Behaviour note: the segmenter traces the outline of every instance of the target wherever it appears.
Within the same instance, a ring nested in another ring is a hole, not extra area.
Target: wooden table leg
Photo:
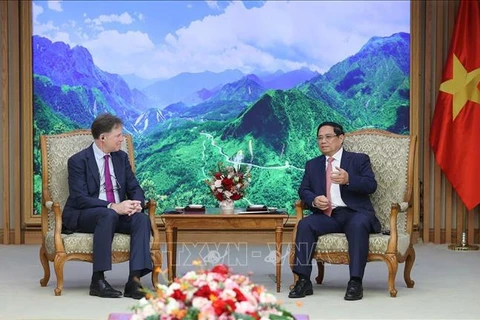
[[[166,235],[167,255],[167,260],[168,278],[168,282],[170,283],[172,282],[174,278],[172,266],[173,266],[173,251],[174,247],[173,238],[173,229],[170,225],[166,225]]]
[[[280,292],[281,282],[281,268],[282,250],[282,246],[283,226],[282,225],[283,221],[278,225],[277,225],[275,230],[276,252],[276,277],[277,293]]]
[[[173,228],[173,240],[172,263],[172,281],[176,278],[177,262],[177,233],[178,229],[177,228]]]

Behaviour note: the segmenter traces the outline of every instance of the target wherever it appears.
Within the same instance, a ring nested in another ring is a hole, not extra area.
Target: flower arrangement
[[[213,194],[218,201],[231,200],[235,201],[244,198],[246,188],[250,182],[250,173],[246,169],[239,166],[235,167],[231,166],[225,166],[219,161],[217,170],[211,172],[212,176],[211,180],[204,180],[209,186]]]
[[[294,316],[280,307],[275,296],[267,292],[263,286],[256,285],[250,282],[249,278],[243,275],[232,274],[229,268],[225,265],[217,265],[210,270],[190,271],[180,278],[175,279],[173,283],[168,286],[159,284],[155,292],[148,292],[145,298],[142,298],[137,306],[133,307],[134,313],[131,320],[211,320],[219,319],[230,320],[238,319],[253,320],[265,319],[280,320],[295,320]]]

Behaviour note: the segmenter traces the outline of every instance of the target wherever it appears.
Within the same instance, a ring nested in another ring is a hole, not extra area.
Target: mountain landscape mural
[[[58,133],[88,127],[98,114],[106,112],[114,113],[124,120],[126,132],[134,136],[137,175],[149,198],[155,198],[159,205],[158,214],[166,209],[193,203],[218,206],[205,182],[220,160],[227,164],[234,159],[251,169],[252,181],[247,194],[237,205],[260,204],[287,209],[291,212],[306,161],[319,154],[316,142],[316,128],[320,122],[330,120],[343,124],[346,131],[372,127],[402,134],[409,134],[410,34],[401,32],[387,37],[373,37],[355,54],[333,65],[328,71],[321,73],[303,67],[292,71],[277,70],[273,72],[247,73],[234,69],[217,72],[186,73],[153,82],[131,77],[125,79],[120,75],[107,72],[96,66],[90,52],[82,46],[71,47],[62,41],[54,42],[42,36],[33,36],[33,73],[35,154],[34,158],[35,200],[38,207],[41,196],[41,167],[38,143],[40,134]]]

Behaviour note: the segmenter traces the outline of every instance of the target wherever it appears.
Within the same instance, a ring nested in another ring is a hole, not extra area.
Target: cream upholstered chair
[[[414,282],[410,277],[415,258],[412,235],[413,227],[413,173],[415,154],[416,136],[392,134],[386,131],[373,129],[364,129],[347,134],[344,143],[345,150],[364,153],[369,155],[378,185],[375,193],[370,196],[377,216],[381,223],[383,233],[370,235],[368,261],[384,261],[388,268],[388,284],[391,297],[396,297],[395,279],[399,263],[405,262],[404,273],[404,279],[408,288],[413,288]],[[317,260],[318,270],[317,283],[321,285],[324,275],[324,263],[335,264],[349,264],[348,243],[344,233],[333,233],[319,237],[313,259]],[[295,202],[296,222],[303,218],[304,204],[300,199]],[[293,268],[294,256],[294,249],[290,253],[290,263]],[[296,224],[293,235],[293,249],[295,243],[296,229]],[[298,280],[294,274],[294,281]]]
[[[65,262],[72,260],[93,262],[93,234],[83,233],[62,234],[62,211],[69,193],[67,163],[69,157],[90,145],[94,140],[89,130],[77,130],[69,133],[52,135],[44,135],[40,137],[42,164],[42,244],[40,250],[40,260],[44,269],[44,277],[40,281],[41,286],[46,286],[50,277],[50,270],[49,261],[53,262],[57,281],[57,285],[54,291],[56,296],[61,295],[63,287],[63,269]],[[152,282],[155,287],[158,282],[158,277],[162,263],[162,257],[160,249],[160,235],[154,219],[156,204],[153,200],[146,204],[152,227],[151,248],[151,256],[154,268],[152,275]],[[112,245],[112,262],[116,263],[128,261],[130,248],[130,236],[126,234],[115,233]],[[121,149],[128,153],[132,168],[135,172],[132,137],[127,134]]]

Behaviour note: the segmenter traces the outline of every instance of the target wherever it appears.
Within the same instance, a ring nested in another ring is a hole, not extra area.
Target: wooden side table
[[[171,283],[176,276],[177,234],[179,230],[229,230],[233,231],[238,230],[248,230],[254,232],[270,230],[275,235],[276,253],[276,278],[277,292],[280,292],[281,278],[281,260],[283,229],[284,220],[288,217],[285,213],[250,213],[240,209],[236,209],[234,214],[221,214],[218,208],[208,208],[204,214],[188,214],[183,213],[175,214],[166,213],[161,215],[164,221],[166,233],[168,279]],[[212,235],[212,241],[215,241],[214,232]]]

